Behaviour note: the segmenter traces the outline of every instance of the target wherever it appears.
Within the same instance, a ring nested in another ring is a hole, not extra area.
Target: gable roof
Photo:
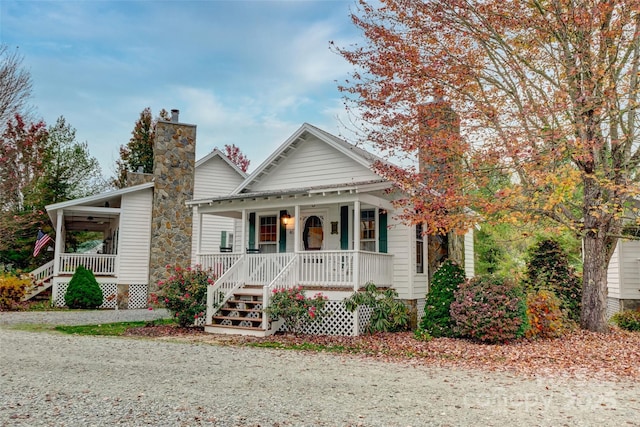
[[[253,184],[259,181],[264,177],[288,155],[290,151],[303,141],[313,136],[327,144],[354,161],[368,169],[372,169],[372,165],[377,161],[385,162],[382,158],[366,151],[308,123],[305,123],[299,128],[277,149],[239,186],[231,192],[232,196],[247,190]]]
[[[218,157],[226,163],[235,171],[244,178],[245,178],[249,175],[240,169],[238,165],[233,162],[223,153],[217,148],[214,148],[213,151],[197,161],[196,160],[195,167],[196,169],[210,160],[216,157]]]
[[[116,190],[101,193],[89,196],[48,205],[44,208],[50,213],[58,210],[76,206],[95,204],[101,204],[101,203],[112,199],[121,197],[123,195],[149,188],[154,188],[154,181],[145,183]]]

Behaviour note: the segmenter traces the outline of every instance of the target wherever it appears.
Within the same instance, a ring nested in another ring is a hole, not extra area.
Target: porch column
[[[354,251],[354,272],[353,276],[354,284],[354,291],[358,290],[359,285],[360,267],[359,269],[360,259],[360,215],[361,217],[360,208],[361,208],[359,200],[354,200],[354,212],[353,229]]]
[[[59,209],[57,212],[56,237],[55,241],[54,262],[54,272],[53,270],[54,277],[58,276],[59,274],[60,257],[64,249],[64,241],[65,237],[62,231],[64,219],[64,214],[63,209]]]
[[[298,253],[300,250],[300,242],[301,238],[300,233],[300,206],[296,204],[294,207],[294,224],[293,222],[294,230],[294,253]]]
[[[199,258],[202,252],[202,244],[203,218],[203,214],[201,213],[199,207],[198,209],[198,225],[197,223],[198,229],[197,245],[196,254],[196,263],[200,264],[200,262]]]
[[[247,214],[246,209],[243,209],[242,211],[241,238],[241,243],[240,247],[241,253],[244,253],[245,249],[243,249],[247,247],[247,235],[246,228],[247,218]]]

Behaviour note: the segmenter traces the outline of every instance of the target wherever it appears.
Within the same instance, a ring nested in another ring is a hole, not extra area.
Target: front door
[[[310,215],[303,218],[303,224],[302,241],[304,250],[308,251],[319,250],[323,250],[324,236],[324,218],[320,215]]]

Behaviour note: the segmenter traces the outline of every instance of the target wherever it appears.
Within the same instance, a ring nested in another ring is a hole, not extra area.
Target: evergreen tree
[[[153,173],[153,146],[155,138],[156,124],[158,120],[169,120],[169,113],[164,109],[161,110],[158,117],[154,120],[149,106],[140,113],[140,116],[133,129],[131,138],[127,144],[120,147],[120,157],[116,162],[116,175],[112,181],[113,185],[119,188],[125,187],[127,183],[127,172],[137,172],[141,168],[144,173]]]

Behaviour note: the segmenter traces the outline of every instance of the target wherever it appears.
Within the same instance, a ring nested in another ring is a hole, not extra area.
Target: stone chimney
[[[437,98],[432,102],[418,107],[418,114],[420,122],[420,129],[423,140],[418,151],[418,167],[423,179],[428,180],[431,173],[453,173],[461,168],[463,155],[460,151],[460,122],[459,117],[448,102],[441,98]],[[429,281],[436,270],[447,258],[456,261],[460,265],[464,265],[464,236],[458,235],[453,231],[445,235],[427,235],[428,273]],[[444,156],[433,156],[433,150],[445,150],[445,145],[449,147],[445,152]],[[437,184],[430,183],[433,189],[439,191]]]
[[[179,110],[171,110],[171,121],[158,121],[156,127],[156,137],[154,145],[154,187],[151,241],[150,272],[150,291],[156,290],[158,281],[166,279],[166,265],[178,265],[184,268],[191,265],[192,217],[191,212],[185,203],[193,198],[194,186],[196,126],[178,122]]]
[[[419,171],[425,173],[434,168],[447,165],[439,165],[433,162],[433,156],[430,150],[433,146],[440,146],[449,141],[458,141],[460,137],[460,121],[458,116],[452,108],[450,104],[441,98],[438,98],[432,102],[418,107],[418,114],[420,122],[420,132],[424,139],[418,151]],[[457,153],[451,153],[451,161],[459,161]]]

